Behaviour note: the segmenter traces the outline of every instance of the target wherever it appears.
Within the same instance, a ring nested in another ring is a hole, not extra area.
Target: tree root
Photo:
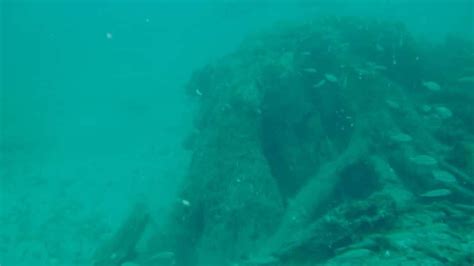
[[[115,234],[103,245],[96,251],[93,260],[93,266],[119,266],[123,263],[134,259],[136,252],[135,248],[143,233],[149,221],[149,214],[144,204],[136,204],[133,208],[130,214]]]

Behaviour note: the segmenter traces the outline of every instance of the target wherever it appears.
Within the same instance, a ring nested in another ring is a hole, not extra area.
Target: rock
[[[441,89],[440,85],[437,83],[433,81],[426,81],[428,82],[423,82],[422,85],[426,88],[431,91],[440,91]]]
[[[456,183],[457,181],[455,177],[450,173],[446,171],[440,170],[433,170],[432,172],[435,179],[442,182],[449,183]]]
[[[424,193],[419,196],[423,197],[432,198],[438,197],[442,197],[447,196],[451,194],[451,191],[448,189],[435,189],[437,190],[432,190]]]

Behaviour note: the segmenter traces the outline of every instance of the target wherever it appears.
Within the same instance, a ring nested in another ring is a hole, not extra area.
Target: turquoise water
[[[93,251],[116,230],[135,202],[146,202],[154,221],[151,227],[157,229],[174,203],[181,201],[175,196],[191,162],[192,152],[183,147],[183,142],[193,129],[193,117],[198,109],[196,101],[185,94],[185,87],[193,71],[236,50],[247,36],[266,30],[280,20],[302,21],[328,15],[372,17],[403,22],[415,37],[427,42],[442,40],[448,33],[471,38],[474,34],[473,5],[472,1],[314,1],[197,1],[8,1],[1,1],[0,170],[0,265],[90,265]]]

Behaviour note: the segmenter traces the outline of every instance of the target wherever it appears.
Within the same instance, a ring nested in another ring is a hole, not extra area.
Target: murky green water
[[[18,1],[1,1],[0,149],[0,265],[90,265],[92,252],[115,231],[135,202],[144,201],[148,203],[154,221],[150,228],[158,228],[170,207],[182,199],[175,199],[180,182],[187,173],[192,152],[183,148],[183,142],[193,129],[193,116],[197,111],[197,102],[186,95],[184,88],[195,70],[237,49],[244,37],[267,29],[274,23],[282,20],[303,21],[327,15],[373,17],[378,19],[402,21],[413,35],[424,43],[443,40],[447,33],[472,38],[474,33],[473,1],[333,1],[207,1]]]

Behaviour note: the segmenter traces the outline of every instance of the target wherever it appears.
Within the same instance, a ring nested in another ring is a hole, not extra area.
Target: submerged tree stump
[[[450,41],[439,48],[444,54],[440,61],[450,62],[455,55],[466,59],[446,72],[443,65],[429,65],[433,56],[439,55],[439,49],[421,47],[401,24],[349,18],[327,18],[301,25],[282,25],[266,34],[257,35],[246,40],[237,52],[196,72],[187,86],[187,92],[199,102],[194,131],[186,142],[194,154],[179,197],[186,204],[177,204],[170,215],[166,226],[147,241],[149,253],[172,251],[179,266],[240,265],[312,265],[337,258],[340,252],[349,250],[341,258],[387,251],[380,248],[391,247],[395,237],[386,239],[377,235],[396,227],[405,229],[406,223],[397,224],[413,214],[413,209],[424,210],[438,199],[461,205],[472,204],[474,194],[472,163],[459,153],[474,155],[472,116],[463,114],[474,100],[474,90],[459,89],[460,76],[473,75],[474,58],[471,43]],[[448,173],[444,177],[432,178],[434,173]],[[449,184],[452,175],[459,182]],[[465,257],[461,246],[458,256]]]

